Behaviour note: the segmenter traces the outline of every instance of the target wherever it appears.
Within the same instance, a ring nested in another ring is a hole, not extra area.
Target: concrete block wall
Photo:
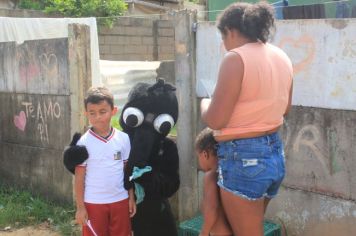
[[[59,15],[53,14],[47,14],[41,11],[37,10],[33,10],[15,9],[10,9],[2,8],[0,4],[0,16],[3,17],[17,17],[36,18],[45,18],[43,17],[49,18],[60,17]]]
[[[99,26],[99,43],[100,59],[104,60],[133,61],[141,61],[174,60],[174,55],[175,51],[174,46],[174,31],[173,22],[170,20],[165,20],[141,18],[122,17],[117,20],[112,28],[101,26]]]

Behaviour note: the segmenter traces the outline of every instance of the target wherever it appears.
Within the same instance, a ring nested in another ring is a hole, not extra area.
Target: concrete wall
[[[267,212],[267,217],[280,222],[286,230],[289,235],[312,235],[339,236],[356,235],[356,228],[354,223],[356,219],[356,196],[355,191],[356,177],[356,73],[352,66],[356,63],[356,35],[354,30],[356,26],[356,19],[330,20],[302,20],[278,21],[276,30],[272,42],[282,48],[290,57],[293,63],[294,73],[293,108],[287,117],[281,133],[285,144],[287,174],[279,195],[272,202]],[[202,97],[212,93],[217,79],[217,68],[225,51],[221,42],[220,36],[213,24],[203,23],[198,25],[197,44],[197,94]],[[211,51],[204,50],[210,44]]]
[[[276,199],[272,201],[267,212],[267,217],[281,223],[287,229],[288,235],[305,235],[310,236],[319,235],[332,236],[336,235],[341,236],[356,235],[356,227],[354,223],[356,219],[356,193],[355,189],[356,179],[356,149],[354,145],[356,141],[356,111],[318,108],[301,106],[293,106],[281,132],[285,145],[287,175],[283,183],[283,187]]]
[[[164,20],[145,18],[120,17],[112,28],[101,26],[99,26],[99,42],[100,58],[104,60],[138,61],[174,60],[174,29],[172,21],[168,20]]]
[[[61,38],[26,41],[20,45],[15,42],[0,42],[0,111],[0,172],[1,182],[26,188],[35,193],[57,201],[72,201],[72,176],[64,168],[62,160],[62,153],[65,146],[69,143],[73,130],[83,129],[82,107],[83,91],[88,88],[88,84],[84,80],[91,80],[90,68],[82,65],[90,65],[89,27],[85,26],[77,28],[70,26],[69,31],[69,38]]]
[[[198,111],[197,106],[197,101],[195,93],[195,86],[196,82],[195,73],[195,32],[192,31],[192,26],[197,20],[196,12],[188,11],[175,12],[174,18],[175,22],[175,46],[176,50],[175,69],[175,77],[176,91],[179,108],[179,117],[176,125],[177,135],[177,145],[179,156],[179,163],[180,185],[176,200],[179,220],[184,220],[195,215],[199,207],[198,202],[198,193],[194,190],[198,190],[198,179],[197,166],[194,149],[194,139],[196,135],[196,124]]]
[[[49,15],[37,10],[31,10],[13,9],[4,9],[0,7],[0,16],[9,17],[18,17],[35,18],[52,17],[56,17],[55,16],[54,14]]]
[[[354,223],[356,217],[355,172],[356,150],[354,146],[356,139],[356,71],[351,67],[356,61],[355,33],[356,19],[341,20],[283,21],[279,22],[277,32],[274,38],[274,42],[288,53],[292,59],[295,74],[294,85],[293,108],[286,121],[282,131],[285,143],[287,174],[281,194],[271,205],[267,215],[272,218],[280,220],[288,230],[288,235],[354,235],[356,231]]]

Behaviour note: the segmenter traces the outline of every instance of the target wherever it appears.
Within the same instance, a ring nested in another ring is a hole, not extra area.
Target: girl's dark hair
[[[242,34],[248,38],[252,40],[259,40],[264,43],[266,43],[268,39],[270,32],[270,28],[274,26],[274,11],[272,6],[265,2],[260,2],[255,4],[245,3],[234,3],[230,5],[219,15],[217,23],[217,27],[222,34],[226,35],[226,29],[233,29],[237,30]]]
[[[106,88],[104,87],[92,87],[87,91],[87,95],[85,99],[84,100],[85,110],[87,107],[87,105],[88,103],[97,104],[103,101],[107,101],[109,105],[110,105],[113,110],[114,106],[113,97],[112,93]]]
[[[216,154],[216,145],[217,143],[215,139],[214,140],[213,132],[214,131],[209,128],[205,128],[198,134],[195,140],[195,149],[199,151],[199,152],[204,151],[210,151]]]

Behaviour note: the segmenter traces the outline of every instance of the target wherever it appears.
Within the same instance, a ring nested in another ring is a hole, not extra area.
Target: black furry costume
[[[126,189],[133,187],[135,183],[143,187],[145,195],[143,201],[137,204],[137,212],[132,221],[132,227],[135,236],[177,236],[176,224],[168,200],[179,188],[180,182],[178,169],[179,165],[178,151],[176,145],[173,141],[166,137],[170,130],[176,122],[178,117],[178,104],[175,92],[175,88],[171,85],[166,83],[162,80],[158,80],[155,84],[139,83],[133,87],[128,96],[128,100],[123,109],[120,118],[120,124],[124,132],[128,134],[131,142],[131,150],[128,162],[125,170],[124,185]],[[73,146],[76,141],[72,140],[70,148],[66,149],[64,153],[64,163],[67,169],[73,173],[74,167],[86,159],[83,147]],[[134,167],[143,168],[149,166],[153,169],[140,177],[132,181],[128,180],[132,173]]]

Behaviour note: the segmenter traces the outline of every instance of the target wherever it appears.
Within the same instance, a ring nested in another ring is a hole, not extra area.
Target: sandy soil
[[[61,236],[60,234],[51,230],[47,223],[45,223],[35,226],[30,226],[18,229],[11,229],[6,231],[2,230],[0,230],[0,235],[3,236]]]
[[[54,232],[48,229],[42,229],[31,227],[24,227],[26,228],[19,229],[12,231],[0,231],[0,235],[3,236],[60,236],[60,234],[56,232]]]

